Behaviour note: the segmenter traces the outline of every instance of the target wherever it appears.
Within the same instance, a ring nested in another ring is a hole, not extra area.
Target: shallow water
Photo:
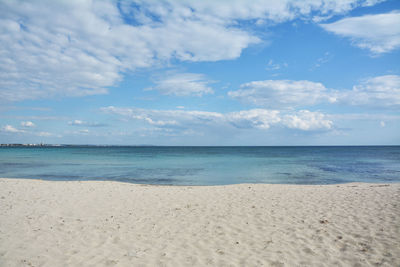
[[[244,183],[316,184],[326,184],[356,182],[400,182],[400,146],[312,147],[158,147],[154,146],[144,147],[132,147],[110,146],[103,147],[73,146],[64,146],[60,147],[0,147],[0,177],[17,178],[27,178],[53,180],[108,180],[150,184],[197,185],[214,185]]]

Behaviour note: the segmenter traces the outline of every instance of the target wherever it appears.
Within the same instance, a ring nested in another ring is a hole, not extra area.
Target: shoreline
[[[355,183],[320,185],[266,184],[241,184],[209,186],[153,185],[114,181],[57,181],[34,179],[0,178],[0,265],[11,266],[79,266],[83,265],[110,266],[185,266],[189,265],[200,266],[320,266],[324,265],[353,266],[400,266],[400,183]]]
[[[88,179],[76,180],[60,180],[50,179],[28,178],[23,178],[19,177],[15,178],[9,177],[0,177],[0,180],[27,180],[31,181],[54,182],[75,182],[79,183],[90,182],[98,182],[115,183],[128,184],[138,186],[171,187],[219,187],[241,185],[269,185],[276,186],[274,185],[291,186],[325,186],[348,185],[374,185],[385,186],[393,184],[399,184],[400,186],[400,181],[373,182],[344,182],[340,183],[320,184],[296,184],[292,183],[288,184],[280,183],[246,183],[224,184],[202,185],[193,184],[189,185],[181,184],[183,185],[177,184],[158,184],[136,183],[127,181],[111,180],[92,180]]]

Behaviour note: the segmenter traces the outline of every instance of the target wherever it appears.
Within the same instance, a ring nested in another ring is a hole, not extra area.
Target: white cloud
[[[256,20],[256,23],[263,25],[264,21],[281,22],[293,19],[298,16],[307,16],[314,12],[321,15],[338,14],[347,12],[358,6],[371,5],[382,1],[373,1],[341,0],[302,0],[304,1],[288,0],[275,1],[261,0],[248,1],[244,0],[216,1],[211,0],[197,1],[178,1],[170,0],[169,3],[173,5],[182,5],[192,8],[200,16],[207,16],[211,19],[233,20],[237,19],[244,20]],[[183,9],[181,12],[189,12]]]
[[[163,94],[167,95],[186,96],[201,96],[204,94],[213,94],[214,92],[212,88],[207,85],[213,81],[207,80],[203,74],[187,73],[181,73],[179,74],[174,74],[162,79],[155,81],[156,85],[153,87],[145,89],[148,90],[155,90],[159,91]]]
[[[400,11],[395,11],[389,13],[346,18],[340,20],[329,24],[320,24],[325,30],[332,32],[338,35],[351,38],[353,44],[361,48],[369,49],[372,53],[377,54],[386,53],[396,49],[400,48]]]
[[[26,132],[24,130],[20,130],[16,128],[11,125],[6,125],[1,129],[5,132],[12,133],[22,133]]]
[[[253,110],[248,110],[236,112],[232,112],[225,115],[226,119],[236,127],[239,128],[251,128],[268,129],[273,124],[279,123],[282,120],[279,116],[279,111],[275,110],[255,109],[251,109]]]
[[[394,75],[385,75],[383,76],[379,76],[367,79],[358,85],[354,86],[352,90],[342,92],[339,96],[339,101],[345,103],[353,105],[364,106],[379,107],[396,108],[400,107],[400,76]]]
[[[233,98],[244,102],[254,104],[254,105],[268,107],[290,108],[298,106],[310,106],[324,101],[331,102],[335,102],[336,98],[327,89],[323,84],[304,80],[299,81],[283,80],[267,80],[263,81],[255,81],[247,83],[241,85],[239,90],[228,92],[228,95]]]
[[[309,81],[274,80],[258,81],[249,82],[241,85],[239,90],[227,92],[229,96],[240,101],[254,105],[263,107],[285,109],[285,108],[292,109],[296,107],[303,107],[316,105],[322,103],[332,103],[346,105],[386,108],[396,108],[400,106],[400,76],[396,75],[385,75],[366,79],[359,84],[354,86],[351,90],[337,90],[327,89],[323,84]]]
[[[0,98],[12,101],[59,96],[79,96],[108,93],[106,88],[121,81],[123,72],[152,66],[174,58],[190,61],[212,61],[237,58],[243,49],[253,43],[259,42],[258,38],[238,29],[228,27],[222,22],[185,18],[181,14],[164,15],[162,24],[150,20],[147,24],[135,26],[125,23],[117,7],[115,2],[95,1],[57,1],[50,4],[46,2],[1,2],[0,7],[0,47],[2,54],[0,61]],[[213,40],[213,45],[208,45],[209,40]],[[167,8],[160,4],[160,9]]]
[[[344,13],[358,6],[367,4],[372,1],[348,0],[270,1],[266,0],[246,1],[242,0],[228,1],[134,1],[74,1],[0,1],[0,99],[8,101],[54,97],[81,96],[107,93],[107,88],[118,84],[122,79],[125,72],[167,63],[171,60],[190,61],[211,61],[226,60],[238,58],[244,49],[251,45],[262,41],[255,32],[240,27],[242,20],[278,23],[301,17],[336,14]]]
[[[75,120],[68,123],[70,125],[80,126],[85,124],[83,121],[79,120]]]
[[[36,126],[33,122],[29,121],[22,121],[21,124],[21,126],[26,127],[35,127]]]
[[[30,135],[42,137],[52,137],[54,136],[59,137],[63,137],[60,135],[55,135],[55,134],[44,131],[30,131],[18,129],[14,127],[11,125],[6,125],[0,130],[7,133],[23,133],[25,137],[26,136]],[[34,126],[26,126],[22,125],[22,126],[27,127],[32,127]],[[29,123],[27,124],[29,125]]]
[[[322,113],[317,112],[301,111],[292,115],[289,113],[282,113],[277,110],[255,109],[224,113],[199,111],[169,110],[156,110],[133,108],[121,108],[111,106],[102,108],[101,109],[103,112],[116,115],[135,120],[139,120],[162,129],[166,129],[170,132],[175,129],[180,132],[188,130],[199,129],[206,131],[218,128],[221,133],[228,129],[255,129],[266,130],[273,126],[281,126],[293,129],[308,131],[324,129],[331,129],[333,125],[332,121],[326,119]]]
[[[285,115],[283,119],[283,124],[290,128],[295,129],[306,130],[304,131],[313,130],[330,130],[333,126],[333,121],[326,119],[325,115],[319,112],[313,112],[306,110],[301,110],[295,114],[289,115]]]
[[[282,69],[280,68],[284,68],[288,67],[288,64],[285,62],[280,64],[275,62],[272,59],[268,61],[267,65],[266,70],[271,71],[276,71]]]
[[[167,127],[181,127],[185,125],[204,124],[204,125],[212,123],[222,119],[223,115],[217,112],[195,111],[173,110],[155,110],[135,108],[121,108],[111,106],[102,108],[101,107],[101,111],[108,113],[115,114],[128,118],[143,121],[151,125]]]
[[[88,122],[80,120],[74,120],[67,123],[72,126],[92,127],[102,127],[107,125],[100,123],[96,123]]]
[[[364,120],[375,120],[393,121],[400,120],[400,115],[394,115],[378,113],[372,113],[374,114],[368,113],[345,113],[343,114],[331,114],[327,115],[327,118],[333,120],[353,120],[357,121]]]
[[[53,134],[48,132],[41,131],[41,132],[34,133],[38,136],[43,137],[48,137],[53,136]]]
[[[318,58],[316,62],[312,68],[310,69],[312,70],[320,67],[324,64],[328,62],[332,59],[332,57],[331,53],[327,52],[325,52],[323,56]]]

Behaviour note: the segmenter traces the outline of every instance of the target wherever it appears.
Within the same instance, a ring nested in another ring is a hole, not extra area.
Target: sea
[[[0,177],[7,178],[19,178],[67,181],[101,180],[127,182],[141,184],[170,185],[222,185],[244,183],[297,184],[333,184],[355,182],[386,183],[400,182],[400,146],[287,146],[253,147],[239,146],[235,147],[163,146],[72,146],[63,146],[31,147],[0,147]]]

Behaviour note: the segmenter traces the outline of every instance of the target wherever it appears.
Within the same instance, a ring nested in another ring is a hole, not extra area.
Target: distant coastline
[[[0,144],[0,147],[56,147],[63,146],[65,145],[53,144],[45,144],[41,143],[37,144],[23,144],[17,143],[14,143],[10,144]]]
[[[8,144],[0,144],[0,147],[153,147],[154,145],[107,145],[103,145],[83,144],[55,144],[35,143],[23,144],[21,143],[12,143]]]
[[[378,144],[370,145],[283,145],[239,145],[221,146],[213,145],[162,145],[142,144],[134,145],[100,144],[58,144],[36,143],[5,143],[0,145],[0,147],[205,147],[203,148],[212,147],[396,147],[400,146],[400,144],[394,145],[376,145]]]

